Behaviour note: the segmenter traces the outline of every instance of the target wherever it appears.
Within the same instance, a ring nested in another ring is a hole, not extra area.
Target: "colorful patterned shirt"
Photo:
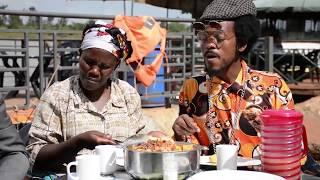
[[[215,153],[215,144],[228,144],[230,143],[237,144],[239,148],[239,154],[246,157],[256,157],[260,155],[260,129],[261,121],[259,115],[264,109],[278,109],[282,108],[287,109],[294,109],[294,104],[291,92],[287,85],[281,77],[274,73],[264,72],[250,69],[244,61],[240,62],[242,67],[234,83],[230,84],[227,83],[217,77],[210,77],[206,75],[195,76],[185,81],[180,93],[179,104],[179,114],[187,114],[195,120],[201,131],[187,138],[188,142],[199,143],[203,145],[209,146],[209,154]]]
[[[99,112],[83,93],[79,85],[79,76],[73,76],[61,82],[56,83],[49,87],[42,96],[36,110],[29,134],[30,136],[30,140],[27,149],[31,155],[31,165],[33,165],[39,150],[44,146],[48,144],[56,144],[68,140],[72,137],[90,130],[96,130],[105,133],[111,134],[114,139],[121,141],[143,129],[145,124],[142,116],[141,103],[140,97],[136,90],[128,83],[117,79],[113,79],[111,85],[111,91],[110,98],[101,111]]]

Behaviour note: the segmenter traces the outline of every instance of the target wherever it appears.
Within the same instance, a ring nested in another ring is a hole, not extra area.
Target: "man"
[[[29,163],[25,147],[20,138],[19,134],[17,132],[16,128],[12,125],[10,120],[7,115],[3,97],[0,93],[0,179],[9,180],[22,180],[26,174],[29,167]]]
[[[251,0],[214,0],[205,10],[199,21],[194,23],[194,28],[202,50],[206,70],[206,74],[190,78],[184,82],[180,95],[180,109],[179,116],[176,120],[173,126],[176,140],[181,140],[199,143],[203,145],[209,146],[209,154],[215,153],[215,145],[220,144],[228,144],[230,143],[239,145],[239,155],[247,157],[255,157],[260,155],[260,140],[259,136],[261,122],[258,115],[265,109],[293,109],[294,105],[291,92],[284,80],[277,74],[253,70],[249,68],[245,61],[245,57],[248,53],[259,35],[259,22],[256,18],[256,8]]]
[[[179,116],[174,123],[173,128],[177,140],[187,141],[209,146],[209,154],[215,153],[215,145],[233,143],[239,145],[239,155],[247,157],[256,157],[261,154],[259,145],[261,142],[259,137],[261,122],[259,115],[264,109],[294,109],[294,104],[291,92],[284,80],[277,74],[253,70],[249,68],[245,62],[245,58],[252,46],[256,41],[259,34],[259,23],[256,17],[256,9],[251,0],[213,0],[205,10],[199,21],[193,25],[202,49],[206,70],[206,74],[194,77],[186,80],[180,93],[180,106]],[[315,161],[309,153],[302,161],[304,164],[301,169],[306,173],[320,176],[320,167]]]

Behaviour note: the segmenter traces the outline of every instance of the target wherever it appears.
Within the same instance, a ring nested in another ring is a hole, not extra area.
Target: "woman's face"
[[[114,55],[107,51],[102,49],[95,48],[91,48],[83,51],[80,57],[79,68],[80,66],[80,81],[83,88],[89,91],[97,90],[101,88],[105,88],[107,82],[110,77],[120,62]]]

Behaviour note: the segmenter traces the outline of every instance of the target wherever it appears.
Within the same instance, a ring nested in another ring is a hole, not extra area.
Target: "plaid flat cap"
[[[256,16],[256,8],[252,0],[213,0],[206,8],[200,18],[200,21],[209,20],[227,20],[234,19],[241,16],[247,15],[251,15]]]

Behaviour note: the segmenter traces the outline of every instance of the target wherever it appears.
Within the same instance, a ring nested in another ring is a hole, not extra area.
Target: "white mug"
[[[216,146],[217,160],[217,170],[227,169],[232,170],[236,170],[237,168],[237,160],[238,148],[236,145],[228,144],[222,144]]]
[[[98,155],[100,159],[100,174],[103,175],[108,175],[114,173],[117,169],[116,161],[117,157],[117,152],[118,148],[116,146],[112,145],[100,145],[95,147],[95,151],[96,155]]]
[[[116,146],[116,158],[117,170],[119,170],[124,168],[124,150],[122,146]]]
[[[81,155],[76,157],[76,161],[70,162],[67,166],[67,172],[68,180],[84,180],[99,179],[100,177],[100,163],[99,156],[95,155]],[[71,174],[70,169],[72,166],[76,166],[76,173],[72,173]]]

